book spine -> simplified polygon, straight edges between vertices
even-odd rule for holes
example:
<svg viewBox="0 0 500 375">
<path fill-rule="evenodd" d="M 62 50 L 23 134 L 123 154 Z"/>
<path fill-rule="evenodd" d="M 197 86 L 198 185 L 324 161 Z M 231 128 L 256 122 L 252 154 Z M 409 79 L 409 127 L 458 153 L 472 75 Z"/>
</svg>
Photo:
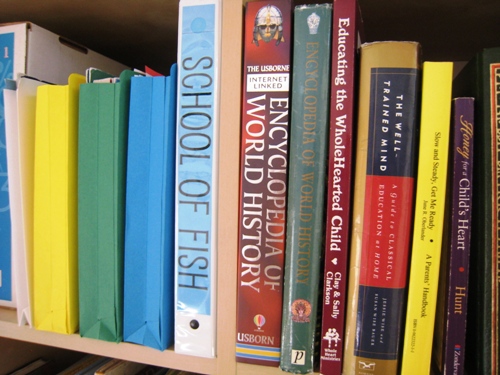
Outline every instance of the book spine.
<svg viewBox="0 0 500 375">
<path fill-rule="evenodd" d="M 425 62 L 423 69 L 422 96 L 417 188 L 415 204 L 415 212 L 406 320 L 402 361 L 402 374 L 420 374 L 430 371 L 432 347 L 432 338 L 434 329 L 442 243 L 446 193 L 450 130 L 452 73 L 453 64 L 448 62 Z"/>
<path fill-rule="evenodd" d="M 324 237 L 327 159 L 327 148 L 328 142 L 331 41 L 331 4 L 296 6 L 294 13 L 294 34 L 292 94 L 292 104 L 288 190 L 285 272 L 280 369 L 296 373 L 307 373 L 313 371 L 316 342 L 316 326 L 319 307 L 320 271 L 324 246 Z"/>
<path fill-rule="evenodd" d="M 452 163 L 451 207 L 450 240 L 450 245 L 447 251 L 449 258 L 447 270 L 447 291 L 446 328 L 443 357 L 444 369 L 443 374 L 450 374 L 459 375 L 464 373 L 465 347 L 465 340 L 467 309 L 469 262 L 472 206 L 471 201 L 472 191 L 474 140 L 474 98 L 456 98 L 453 102 L 454 125 L 453 132 Z"/>
<path fill-rule="evenodd" d="M 352 158 L 354 146 L 355 103 L 357 72 L 359 24 L 360 18 L 357 0 L 338 0 L 333 3 L 332 38 L 330 125 L 325 236 L 324 275 L 320 362 L 320 374 L 341 374 L 342 366 L 345 313 L 351 208 L 351 196 L 353 165 Z"/>
<path fill-rule="evenodd" d="M 396 374 L 404 319 L 404 307 L 413 208 L 417 147 L 417 113 L 420 83 L 420 49 L 417 42 L 380 42 L 364 44 L 361 48 L 357 146 L 349 284 L 349 295 L 352 299 L 347 308 L 343 373 L 363 374 L 369 371 L 375 374 Z"/>
<path fill-rule="evenodd" d="M 244 43 L 242 119 L 239 232 L 236 361 L 241 362 L 273 366 L 279 366 L 283 293 L 283 275 L 285 244 L 287 175 L 289 127 L 289 104 L 291 45 L 291 20 L 292 6 L 289 0 L 280 1 L 250 2 L 246 4 Z"/>
<path fill-rule="evenodd" d="M 177 134 L 177 150 L 175 248 L 175 352 L 185 354 L 206 357 L 216 357 L 216 261 L 217 237 L 216 233 L 218 186 L 218 146 L 220 71 L 221 0 L 200 1 L 196 0 L 181 0 L 179 4 Z"/>
<path fill-rule="evenodd" d="M 8 169 L 7 160 L 5 121 L 3 102 L 4 104 L 4 97 L 5 79 L 8 78 L 12 79 L 14 75 L 14 40 L 15 36 L 13 32 L 9 33 L 0 34 L 0 46 L 3 52 L 0 61 L 2 68 L 0 71 L 0 103 L 3 103 L 0 107 L 0 207 L 0 305 L 14 306 L 14 295 L 12 266 L 11 239 L 11 215 L 9 199 Z"/>
<path fill-rule="evenodd" d="M 491 283 L 492 294 L 491 323 L 490 328 L 491 338 L 491 363 L 492 373 L 498 373 L 500 370 L 499 340 L 500 312 L 500 214 L 500 201 L 498 198 L 500 195 L 500 123 L 499 119 L 500 101 L 500 61 L 489 65 L 489 70 L 491 97 L 491 104 L 490 120 L 493 125 L 492 132 L 493 147 L 492 164 L 493 181 L 492 204 L 492 209 L 491 213 L 494 227 L 492 231 L 492 246 L 490 270 L 487 272 L 492 274 Z"/>
</svg>

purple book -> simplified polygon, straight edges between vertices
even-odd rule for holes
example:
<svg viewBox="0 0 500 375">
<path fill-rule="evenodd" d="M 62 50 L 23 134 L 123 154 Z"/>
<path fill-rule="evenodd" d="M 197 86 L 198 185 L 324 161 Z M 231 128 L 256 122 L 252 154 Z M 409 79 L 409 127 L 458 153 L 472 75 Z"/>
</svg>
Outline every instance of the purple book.
<svg viewBox="0 0 500 375">
<path fill-rule="evenodd" d="M 466 319 L 468 290 L 472 194 L 473 150 L 474 99 L 469 97 L 462 97 L 453 99 L 452 119 L 453 123 L 452 130 L 451 158 L 448 189 L 450 190 L 445 225 L 441 267 L 442 266 L 434 342 L 434 366 L 442 375 L 453 374 L 459 375 L 464 373 Z"/>
</svg>

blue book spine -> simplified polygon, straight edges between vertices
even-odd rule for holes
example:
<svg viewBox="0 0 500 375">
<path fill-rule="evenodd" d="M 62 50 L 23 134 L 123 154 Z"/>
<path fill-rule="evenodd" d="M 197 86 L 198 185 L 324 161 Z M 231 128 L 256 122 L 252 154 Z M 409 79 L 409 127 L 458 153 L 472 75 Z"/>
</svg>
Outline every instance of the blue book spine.
<svg viewBox="0 0 500 375">
<path fill-rule="evenodd" d="M 3 90 L 5 87 L 5 79 L 13 77 L 14 53 L 14 33 L 0 34 L 0 136 L 0 301 L 13 302 L 12 269 L 11 238 L 11 224 L 9 196 L 6 143 L 5 120 Z"/>
<path fill-rule="evenodd" d="M 178 79 L 177 130 L 176 228 L 176 322 L 175 352 L 206 357 L 215 357 L 215 345 L 216 245 L 217 241 L 216 226 L 217 218 L 218 112 L 220 48 L 220 0 L 213 1 L 181 0 L 179 10 Z"/>
</svg>

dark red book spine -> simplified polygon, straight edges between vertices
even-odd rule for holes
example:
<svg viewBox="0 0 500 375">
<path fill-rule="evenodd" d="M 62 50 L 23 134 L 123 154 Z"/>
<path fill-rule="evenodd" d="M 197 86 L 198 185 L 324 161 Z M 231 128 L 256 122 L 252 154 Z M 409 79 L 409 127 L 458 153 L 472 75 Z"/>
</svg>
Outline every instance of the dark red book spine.
<svg viewBox="0 0 500 375">
<path fill-rule="evenodd" d="M 288 147 L 289 103 L 291 51 L 292 40 L 291 31 L 292 3 L 288 0 L 247 2 L 245 12 L 243 53 L 243 82 L 241 128 L 240 207 L 239 217 L 238 278 L 236 360 L 240 362 L 273 366 L 278 366 L 280 357 L 286 214 Z"/>
<path fill-rule="evenodd" d="M 352 188 L 354 131 L 356 108 L 356 100 L 358 48 L 361 40 L 361 18 L 357 0 L 335 0 L 333 6 L 333 29 L 332 52 L 329 156 L 328 167 L 328 185 L 325 238 L 324 275 L 322 323 L 321 332 L 322 336 L 320 352 L 320 374 L 341 374 L 343 346 L 346 295 L 351 213 L 351 192 Z"/>
</svg>

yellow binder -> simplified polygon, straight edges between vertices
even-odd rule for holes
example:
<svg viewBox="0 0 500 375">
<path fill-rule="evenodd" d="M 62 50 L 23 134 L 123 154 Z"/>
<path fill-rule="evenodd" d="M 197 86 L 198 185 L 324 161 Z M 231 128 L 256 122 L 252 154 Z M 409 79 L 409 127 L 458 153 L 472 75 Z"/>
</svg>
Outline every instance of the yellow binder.
<svg viewBox="0 0 500 375">
<path fill-rule="evenodd" d="M 38 88 L 36 110 L 35 152 L 34 173 L 34 247 L 33 251 L 34 261 L 34 295 L 33 308 L 35 328 L 60 333 L 74 333 L 78 328 L 78 286 L 77 263 L 77 142 L 79 86 L 86 81 L 83 75 L 71 74 L 68 80 L 68 85 L 43 85 Z"/>
</svg>

